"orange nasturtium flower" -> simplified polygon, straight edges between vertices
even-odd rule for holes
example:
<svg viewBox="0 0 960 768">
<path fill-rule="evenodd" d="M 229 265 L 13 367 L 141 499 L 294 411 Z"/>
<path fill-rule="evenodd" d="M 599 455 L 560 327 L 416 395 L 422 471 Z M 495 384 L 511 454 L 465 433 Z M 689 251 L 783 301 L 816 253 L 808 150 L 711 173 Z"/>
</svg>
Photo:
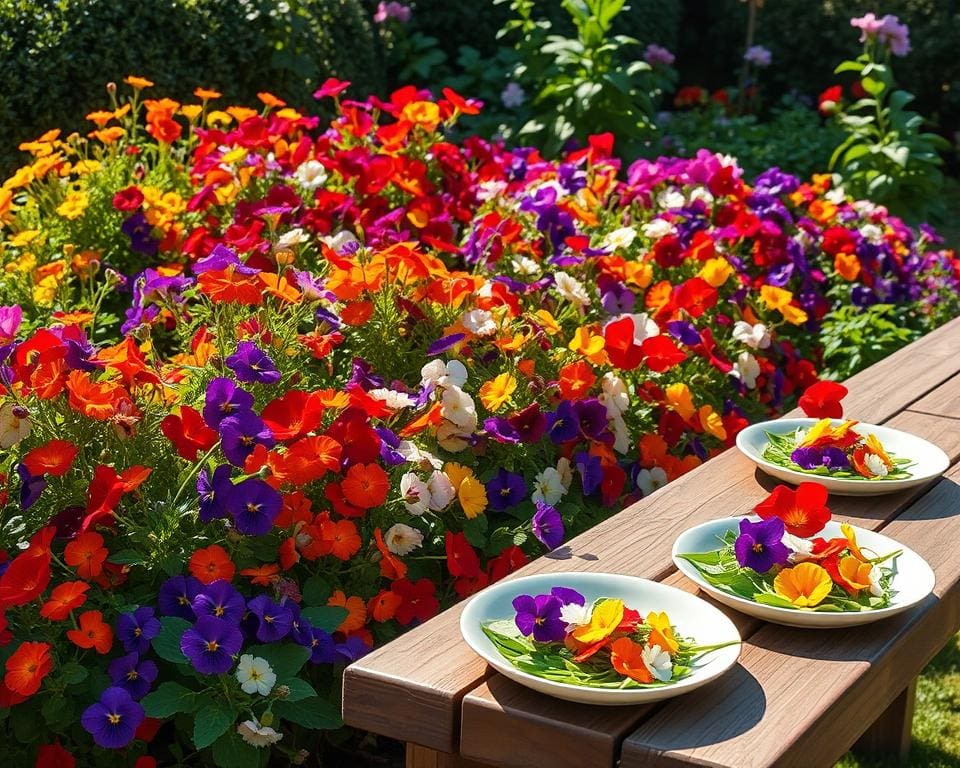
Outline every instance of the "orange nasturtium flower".
<svg viewBox="0 0 960 768">
<path fill-rule="evenodd" d="M 124 83 L 136 89 L 142 89 L 154 86 L 154 83 L 146 78 L 131 75 L 124 78 Z"/>
<path fill-rule="evenodd" d="M 71 611 L 83 605 L 86 600 L 86 593 L 89 588 L 88 583 L 81 581 L 73 581 L 60 584 L 52 590 L 50 597 L 40 610 L 40 616 L 52 621 L 61 621 L 67 618 Z"/>
<path fill-rule="evenodd" d="M 610 649 L 610 661 L 615 670 L 621 674 L 640 683 L 652 683 L 653 678 L 643 660 L 643 646 L 626 637 L 621 637 L 613 642 Z"/>
<path fill-rule="evenodd" d="M 22 643 L 12 655 L 6 660 L 4 682 L 5 686 L 14 692 L 23 696 L 31 696 L 39 690 L 41 682 L 53 668 L 53 661 L 50 654 L 51 647 L 50 643 L 26 641 Z"/>
<path fill-rule="evenodd" d="M 76 569 L 79 576 L 84 579 L 94 579 L 103 572 L 103 564 L 108 555 L 108 551 L 104 546 L 104 538 L 96 532 L 86 532 L 79 535 L 66 545 L 64 552 L 64 562 Z"/>
<path fill-rule="evenodd" d="M 650 612 L 646 618 L 646 622 L 651 628 L 651 632 L 647 643 L 652 646 L 657 645 L 672 656 L 678 652 L 679 648 L 679 644 L 676 638 L 668 615 L 664 612 L 656 613 Z"/>
<path fill-rule="evenodd" d="M 207 547 L 196 550 L 191 557 L 188 566 L 191 574 L 203 584 L 208 584 L 220 579 L 231 581 L 235 573 L 235 566 L 228 554 L 221 546 L 214 544 Z"/>
<path fill-rule="evenodd" d="M 113 632 L 109 624 L 103 621 L 102 611 L 97 610 L 88 610 L 78 616 L 79 629 L 69 630 L 66 634 L 68 639 L 80 648 L 87 649 L 94 648 L 98 654 L 104 655 L 110 652 L 113 642 Z"/>
<path fill-rule="evenodd" d="M 833 583 L 828 573 L 823 567 L 811 562 L 803 562 L 794 567 L 782 570 L 776 577 L 774 581 L 774 590 L 776 594 L 788 600 L 797 607 L 812 607 L 818 605 L 831 591 Z"/>
<path fill-rule="evenodd" d="M 328 605 L 347 608 L 348 615 L 338 627 L 336 631 L 348 633 L 358 630 L 365 625 L 367 617 L 367 606 L 361 597 L 355 596 L 347 598 L 344 592 L 336 589 L 328 600 Z"/>
<path fill-rule="evenodd" d="M 384 470 L 377 464 L 355 464 L 350 467 L 342 483 L 343 494 L 349 503 L 362 509 L 369 509 L 380 506 L 385 502 L 390 489 L 389 478 Z"/>
</svg>

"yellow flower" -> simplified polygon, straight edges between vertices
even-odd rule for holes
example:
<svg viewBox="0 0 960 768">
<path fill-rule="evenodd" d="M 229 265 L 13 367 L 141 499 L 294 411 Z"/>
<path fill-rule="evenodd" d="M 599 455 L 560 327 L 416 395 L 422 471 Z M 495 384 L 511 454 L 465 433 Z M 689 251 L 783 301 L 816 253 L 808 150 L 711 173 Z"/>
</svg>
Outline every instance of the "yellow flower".
<svg viewBox="0 0 960 768">
<path fill-rule="evenodd" d="M 482 403 L 489 410 L 495 412 L 510 400 L 517 387 L 517 380 L 508 373 L 503 373 L 486 382 L 480 387 L 479 396 Z"/>
<path fill-rule="evenodd" d="M 764 284 L 761 288 L 761 299 L 770 310 L 779 310 L 788 305 L 793 300 L 793 295 L 790 291 L 777 287 Z"/>
<path fill-rule="evenodd" d="M 626 276 L 625 281 L 640 288 L 645 288 L 649 286 L 652 281 L 653 275 L 653 266 L 648 262 L 627 262 L 625 269 Z"/>
<path fill-rule="evenodd" d="M 34 180 L 34 171 L 33 167 L 28 165 L 20 168 L 9 178 L 3 183 L 3 189 L 12 190 L 24 187 Z"/>
<path fill-rule="evenodd" d="M 868 559 L 862 552 L 857 542 L 854 529 L 848 523 L 843 523 L 841 526 L 841 531 L 848 541 L 848 548 L 855 558 L 865 563 Z"/>
<path fill-rule="evenodd" d="M 440 111 L 439 107 L 436 103 L 427 101 L 414 101 L 406 104 L 400 114 L 400 119 L 414 123 L 420 126 L 426 131 L 431 132 L 435 130 L 440 121 Z"/>
<path fill-rule="evenodd" d="M 9 237 L 9 244 L 14 247 L 21 248 L 28 245 L 41 235 L 40 230 L 23 230 Z"/>
<path fill-rule="evenodd" d="M 124 83 L 136 89 L 142 89 L 154 86 L 154 83 L 146 78 L 131 75 L 124 78 Z"/>
<path fill-rule="evenodd" d="M 488 502 L 485 486 L 471 474 L 464 478 L 457 489 L 457 496 L 467 518 L 472 519 L 483 513 L 487 506 Z"/>
<path fill-rule="evenodd" d="M 785 320 L 791 324 L 798 325 L 805 323 L 808 319 L 808 315 L 806 311 L 788 304 L 787 306 L 781 307 L 780 310 Z"/>
<path fill-rule="evenodd" d="M 708 284 L 715 288 L 722 286 L 734 272 L 732 265 L 723 257 L 716 257 L 706 261 L 699 274 Z"/>
<path fill-rule="evenodd" d="M 856 592 L 865 589 L 869 589 L 871 585 L 871 574 L 874 567 L 870 564 L 862 561 L 855 557 L 847 556 L 840 560 L 838 568 L 840 574 L 846 581 L 850 589 Z"/>
<path fill-rule="evenodd" d="M 703 430 L 708 433 L 721 440 L 727 439 L 727 433 L 721 417 L 710 405 L 704 405 L 699 410 L 699 417 Z"/>
<path fill-rule="evenodd" d="M 855 420 L 849 420 L 845 421 L 836 427 L 832 427 L 832 420 L 828 418 L 824 418 L 817 421 L 808 431 L 802 440 L 798 443 L 798 447 L 806 447 L 814 445 L 823 439 L 827 439 L 831 441 L 838 441 L 844 438 L 847 434 L 858 422 Z"/>
<path fill-rule="evenodd" d="M 831 591 L 833 583 L 828 573 L 823 567 L 811 562 L 803 562 L 794 567 L 782 570 L 776 577 L 774 581 L 774 590 L 776 594 L 786 599 L 798 607 L 812 607 L 818 605 Z"/>
<path fill-rule="evenodd" d="M 595 606 L 589 623 L 578 627 L 572 632 L 574 639 L 585 644 L 592 644 L 603 640 L 613 633 L 622 621 L 624 613 L 624 603 L 618 599 L 604 599 Z"/>
<path fill-rule="evenodd" d="M 206 121 L 209 126 L 226 126 L 233 120 L 232 116 L 225 112 L 220 110 L 213 110 L 207 116 Z"/>
<path fill-rule="evenodd" d="M 688 386 L 683 383 L 675 383 L 667 387 L 665 391 L 665 398 L 668 404 L 682 419 L 687 420 L 691 418 L 696 411 L 693 401 L 692 394 Z"/>
<path fill-rule="evenodd" d="M 448 462 L 443 466 L 443 471 L 447 476 L 455 490 L 459 488 L 460 484 L 468 477 L 476 477 L 471 469 L 455 462 Z"/>
<path fill-rule="evenodd" d="M 652 629 L 647 643 L 649 646 L 658 645 L 671 656 L 677 653 L 679 649 L 679 643 L 676 638 L 669 617 L 667 613 L 663 612 L 658 613 L 650 612 L 646 618 L 646 624 Z"/>
<path fill-rule="evenodd" d="M 88 204 L 88 198 L 86 194 L 82 192 L 72 192 L 66 196 L 63 202 L 56 210 L 59 215 L 69 220 L 74 220 L 80 217 L 84 212 Z"/>
<path fill-rule="evenodd" d="M 533 316 L 537 322 L 544 330 L 549 335 L 555 335 L 561 331 L 561 327 L 553 316 L 548 310 L 540 309 L 535 312 Z"/>
<path fill-rule="evenodd" d="M 592 362 L 600 364 L 603 360 L 603 352 L 605 344 L 605 340 L 603 336 L 599 334 L 594 335 L 589 327 L 583 326 L 576 330 L 572 339 L 569 345 L 569 349 L 580 354 Z"/>
<path fill-rule="evenodd" d="M 183 105 L 180 111 L 191 122 L 202 112 L 203 108 L 201 105 L 190 104 L 192 105 Z"/>
</svg>

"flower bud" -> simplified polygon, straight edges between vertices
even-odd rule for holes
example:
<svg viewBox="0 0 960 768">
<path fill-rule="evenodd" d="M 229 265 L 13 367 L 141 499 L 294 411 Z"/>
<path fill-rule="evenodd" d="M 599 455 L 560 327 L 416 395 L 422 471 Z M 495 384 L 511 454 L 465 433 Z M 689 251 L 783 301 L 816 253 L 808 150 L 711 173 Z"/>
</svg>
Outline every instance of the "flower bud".
<svg viewBox="0 0 960 768">
<path fill-rule="evenodd" d="M 264 712 L 260 718 L 260 724 L 267 727 L 271 727 L 274 721 L 274 716 L 272 712 L 268 710 L 269 711 Z M 289 694 L 289 688 L 288 691 Z"/>
<path fill-rule="evenodd" d="M 283 699 L 290 695 L 290 690 L 289 686 L 284 685 L 280 685 L 275 688 L 273 692 L 279 699 Z"/>
</svg>

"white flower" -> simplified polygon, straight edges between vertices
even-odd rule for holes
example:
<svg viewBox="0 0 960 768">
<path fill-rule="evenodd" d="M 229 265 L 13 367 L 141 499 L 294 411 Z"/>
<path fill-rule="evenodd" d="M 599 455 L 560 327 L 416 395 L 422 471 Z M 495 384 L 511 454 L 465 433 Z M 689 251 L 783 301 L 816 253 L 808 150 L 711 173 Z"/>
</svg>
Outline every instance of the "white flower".
<svg viewBox="0 0 960 768">
<path fill-rule="evenodd" d="M 476 309 L 465 312 L 461 317 L 459 322 L 470 332 L 479 336 L 486 336 L 494 334 L 497 328 L 492 315 L 489 311 L 480 309 Z"/>
<path fill-rule="evenodd" d="M 870 586 L 870 594 L 876 597 L 881 597 L 884 593 L 883 587 L 881 581 L 882 574 L 880 569 L 875 566 L 873 566 L 868 574 L 868 579 Z"/>
<path fill-rule="evenodd" d="M 642 651 L 642 659 L 646 667 L 652 676 L 659 681 L 666 682 L 672 678 L 672 662 L 669 654 L 658 645 L 646 645 Z"/>
<path fill-rule="evenodd" d="M 748 352 L 741 352 L 737 360 L 733 365 L 732 375 L 742 380 L 745 385 L 748 389 L 752 389 L 756 387 L 756 379 L 761 373 L 759 364 L 754 356 Z"/>
<path fill-rule="evenodd" d="M 686 200 L 682 192 L 675 188 L 671 188 L 661 191 L 657 196 L 657 203 L 660 208 L 667 209 L 674 209 L 681 208 L 686 204 Z"/>
<path fill-rule="evenodd" d="M 408 525 L 401 523 L 397 523 L 388 529 L 384 537 L 385 543 L 389 551 L 396 555 L 403 556 L 408 554 L 422 545 L 423 539 L 423 534 L 418 530 Z"/>
<path fill-rule="evenodd" d="M 564 492 L 568 492 L 573 480 L 573 469 L 569 459 L 565 457 L 561 457 L 558 461 L 556 467 L 557 473 L 564 488 Z"/>
<path fill-rule="evenodd" d="M 244 692 L 250 694 L 258 693 L 264 696 L 268 695 L 276 682 L 277 677 L 267 661 L 260 657 L 255 657 L 250 654 L 242 654 L 235 675 Z"/>
<path fill-rule="evenodd" d="M 630 434 L 624 419 L 619 412 L 610 414 L 608 409 L 608 415 L 609 427 L 613 433 L 615 438 L 613 446 L 614 450 L 622 454 L 626 454 L 629 450 L 631 445 Z"/>
<path fill-rule="evenodd" d="M 456 425 L 449 422 L 444 422 L 438 428 L 436 434 L 436 439 L 441 448 L 452 453 L 457 453 L 466 449 L 470 444 L 470 437 L 473 430 L 466 430 Z"/>
<path fill-rule="evenodd" d="M 887 466 L 880 457 L 874 454 L 867 454 L 864 459 L 864 463 L 873 476 L 884 477 L 889 473 L 888 467 Z"/>
<path fill-rule="evenodd" d="M 566 491 L 559 472 L 553 467 L 548 467 L 538 474 L 535 479 L 532 499 L 534 502 L 541 501 L 551 506 L 560 501 Z"/>
<path fill-rule="evenodd" d="M 421 369 L 421 385 L 426 386 L 430 384 L 438 384 L 440 380 L 446 373 L 446 364 L 441 360 L 435 359 L 425 364 Z"/>
<path fill-rule="evenodd" d="M 507 189 L 507 183 L 499 180 L 490 180 L 482 182 L 478 185 L 476 194 L 477 200 L 482 202 L 499 197 Z"/>
<path fill-rule="evenodd" d="M 427 482 L 427 486 L 430 493 L 430 500 L 429 505 L 431 510 L 440 511 L 447 507 L 456 495 L 456 491 L 447 475 L 438 469 L 433 472 Z"/>
<path fill-rule="evenodd" d="M 512 259 L 513 266 L 517 273 L 524 276 L 534 276 L 538 274 L 540 270 L 539 264 L 531 258 L 524 256 L 519 256 Z"/>
<path fill-rule="evenodd" d="M 771 343 L 771 339 L 766 327 L 764 324 L 760 323 L 753 325 L 742 320 L 735 323 L 732 335 L 734 339 L 754 349 L 765 349 L 769 347 Z"/>
<path fill-rule="evenodd" d="M 592 302 L 582 283 L 575 278 L 564 272 L 558 271 L 555 275 L 555 286 L 559 294 L 564 298 L 580 307 L 588 305 Z"/>
<path fill-rule="evenodd" d="M 660 335 L 660 329 L 656 322 L 645 313 L 635 314 L 626 314 L 617 316 L 612 322 L 618 321 L 628 317 L 632 320 L 634 328 L 634 343 L 638 345 L 642 343 L 645 339 Z"/>
<path fill-rule="evenodd" d="M 416 404 L 416 400 L 409 394 L 384 388 L 369 390 L 368 394 L 374 398 L 383 402 L 392 410 L 397 410 L 408 407 L 412 407 Z"/>
<path fill-rule="evenodd" d="M 672 234 L 675 232 L 675 227 L 669 222 L 663 219 L 655 219 L 643 225 L 642 230 L 644 235 L 649 238 L 657 240 Z"/>
<path fill-rule="evenodd" d="M 567 624 L 568 631 L 576 627 L 589 624 L 592 616 L 592 604 L 579 605 L 575 603 L 567 603 L 561 607 L 560 617 L 563 622 Z"/>
<path fill-rule="evenodd" d="M 430 506 L 431 496 L 428 486 L 413 471 L 402 475 L 400 486 L 400 492 L 407 510 L 411 514 L 418 516 L 424 514 Z"/>
<path fill-rule="evenodd" d="M 278 239 L 277 246 L 281 248 L 290 248 L 308 241 L 310 236 L 301 228 L 294 228 L 285 233 Z"/>
<path fill-rule="evenodd" d="M 873 244 L 879 244 L 883 242 L 884 238 L 883 229 L 878 225 L 871 223 L 866 223 L 859 230 L 862 236 L 869 242 Z"/>
<path fill-rule="evenodd" d="M 824 194 L 824 198 L 829 202 L 839 205 L 846 201 L 846 193 L 842 186 L 838 187 L 835 187 Z"/>
<path fill-rule="evenodd" d="M 458 360 L 451 360 L 446 363 L 445 374 L 441 376 L 438 382 L 440 386 L 445 387 L 454 386 L 461 387 L 466 383 L 468 376 L 467 370 L 463 363 Z"/>
<path fill-rule="evenodd" d="M 608 414 L 615 413 L 622 414 L 629 406 L 629 394 L 626 385 L 621 378 L 608 371 L 603 376 L 601 380 L 602 393 L 599 399 L 607 406 Z"/>
<path fill-rule="evenodd" d="M 0 405 L 0 449 L 9 449 L 27 437 L 31 431 L 31 422 L 28 415 L 23 414 L 24 409 L 12 402 L 8 401 Z"/>
<path fill-rule="evenodd" d="M 298 167 L 295 176 L 296 180 L 302 187 L 308 190 L 313 190 L 323 185 L 328 176 L 327 171 L 321 163 L 315 160 L 307 160 Z"/>
<path fill-rule="evenodd" d="M 526 95 L 524 89 L 516 82 L 510 81 L 500 93 L 502 104 L 509 109 L 514 109 L 522 106 L 526 99 Z"/>
<path fill-rule="evenodd" d="M 282 735 L 271 727 L 263 726 L 255 719 L 245 721 L 237 726 L 237 732 L 243 739 L 247 743 L 258 748 L 272 745 L 282 739 Z"/>
<path fill-rule="evenodd" d="M 812 541 L 785 532 L 782 538 L 782 543 L 789 548 L 791 552 L 788 558 L 791 564 L 799 563 L 809 559 L 812 555 L 813 545 Z"/>
<path fill-rule="evenodd" d="M 642 469 L 637 473 L 636 484 L 645 497 L 667 484 L 668 478 L 665 471 L 659 467 L 655 467 L 651 469 Z"/>
<path fill-rule="evenodd" d="M 714 196 L 706 187 L 698 186 L 690 190 L 689 199 L 691 203 L 698 201 L 701 201 L 710 206 L 714 201 Z"/>
<path fill-rule="evenodd" d="M 624 249 L 630 246 L 634 240 L 637 234 L 636 228 L 628 227 L 622 227 L 608 233 L 603 240 L 603 246 L 618 249 Z"/>
<path fill-rule="evenodd" d="M 457 427 L 462 432 L 472 432 L 477 428 L 478 418 L 474 400 L 459 387 L 451 385 L 443 390 L 441 413 L 442 417 Z"/>
<path fill-rule="evenodd" d="M 413 442 L 406 440 L 402 440 L 395 450 L 408 462 L 425 466 L 424 468 L 431 467 L 435 469 L 442 467 L 442 462 L 439 458 L 427 451 L 420 448 Z"/>
<path fill-rule="evenodd" d="M 356 237 L 349 231 L 343 230 L 333 235 L 327 236 L 321 238 L 322 242 L 339 254 L 343 254 L 347 246 L 353 243 L 359 243 Z"/>
</svg>

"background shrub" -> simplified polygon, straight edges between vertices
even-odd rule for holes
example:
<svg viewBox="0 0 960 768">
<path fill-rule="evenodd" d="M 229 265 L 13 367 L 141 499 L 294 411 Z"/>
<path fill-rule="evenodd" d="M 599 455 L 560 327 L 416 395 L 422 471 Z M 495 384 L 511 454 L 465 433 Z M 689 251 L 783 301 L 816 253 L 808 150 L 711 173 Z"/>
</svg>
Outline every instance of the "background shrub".
<svg viewBox="0 0 960 768">
<path fill-rule="evenodd" d="M 317 82 L 333 75 L 353 81 L 359 93 L 379 91 L 383 86 L 377 49 L 366 11 L 359 0 L 176 0 L 5 0 L 0 3 L 0 135 L 6 136 L 0 166 L 9 167 L 18 160 L 9 149 L 54 127 L 87 129 L 82 116 L 105 103 L 103 83 L 135 73 L 155 81 L 159 90 L 175 98 L 186 99 L 197 85 L 217 88 L 229 99 L 250 102 L 258 91 L 268 90 L 296 105 L 308 105 Z"/>
</svg>

